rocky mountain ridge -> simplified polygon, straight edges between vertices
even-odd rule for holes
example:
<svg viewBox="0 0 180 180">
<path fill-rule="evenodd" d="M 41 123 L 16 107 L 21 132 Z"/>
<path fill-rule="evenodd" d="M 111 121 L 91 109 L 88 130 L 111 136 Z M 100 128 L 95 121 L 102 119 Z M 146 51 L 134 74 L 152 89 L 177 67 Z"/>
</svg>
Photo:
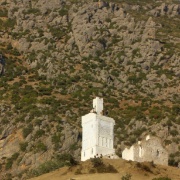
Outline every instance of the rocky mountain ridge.
<svg viewBox="0 0 180 180">
<path fill-rule="evenodd" d="M 109 111 L 109 115 L 116 120 L 115 139 L 116 150 L 119 155 L 124 147 L 133 143 L 148 133 L 155 135 L 161 138 L 170 155 L 170 164 L 175 166 L 179 162 L 180 120 L 179 97 L 180 89 L 179 85 L 180 69 L 180 45 L 179 22 L 180 8 L 176 1 L 169 3 L 147 1 L 111 2 L 101 3 L 90 1 L 86 4 L 82 1 L 44 0 L 18 0 L 14 1 L 4 0 L 0 2 L 0 50 L 6 61 L 4 74 L 0 78 L 0 110 L 1 114 L 0 121 L 1 125 L 0 132 L 0 152 L 1 176 L 5 179 L 11 177 L 24 179 L 33 174 L 28 169 L 35 169 L 45 162 L 50 160 L 54 161 L 60 154 L 70 153 L 79 160 L 81 143 L 81 134 L 80 117 L 91 110 L 91 102 L 94 96 L 104 97 L 105 106 Z"/>
</svg>

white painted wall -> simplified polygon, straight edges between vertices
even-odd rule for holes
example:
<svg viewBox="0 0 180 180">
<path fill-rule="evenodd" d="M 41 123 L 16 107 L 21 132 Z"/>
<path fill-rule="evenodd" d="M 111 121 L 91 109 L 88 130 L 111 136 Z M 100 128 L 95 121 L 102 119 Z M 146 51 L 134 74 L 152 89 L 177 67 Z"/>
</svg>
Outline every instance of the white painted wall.
<svg viewBox="0 0 180 180">
<path fill-rule="evenodd" d="M 114 147 L 114 127 L 115 123 L 114 119 L 104 116 L 100 113 L 103 109 L 103 99 L 99 99 L 97 98 L 93 100 L 93 108 L 95 104 L 96 108 L 95 112 L 96 111 L 100 112 L 98 114 L 94 113 L 90 113 L 84 116 L 82 116 L 82 142 L 81 161 L 84 161 L 91 158 L 93 158 L 96 154 L 101 155 L 99 154 L 105 155 L 114 154 L 115 151 L 113 147 Z"/>
<path fill-rule="evenodd" d="M 146 137 L 146 141 L 150 139 L 150 135 L 147 135 Z"/>
<path fill-rule="evenodd" d="M 125 149 L 122 153 L 122 158 L 126 160 L 130 160 L 140 162 L 148 161 L 149 162 L 153 161 L 156 164 L 168 165 L 168 152 L 163 147 L 160 139 L 156 137 L 152 137 L 149 135 L 147 136 L 146 136 L 144 140 L 140 141 L 134 145 L 129 149 L 125 148 Z"/>
<path fill-rule="evenodd" d="M 131 146 L 130 149 L 125 148 L 125 149 L 122 153 L 122 159 L 129 160 L 135 161 L 134 160 L 134 146 Z"/>
<path fill-rule="evenodd" d="M 92 157 L 95 155 L 96 151 L 95 147 L 97 143 L 96 139 L 97 129 L 96 114 L 94 113 L 90 113 L 82 117 L 82 126 L 83 130 L 82 135 L 82 145 L 81 160 L 83 161 Z"/>
<path fill-rule="evenodd" d="M 103 110 L 103 98 L 95 97 L 97 98 L 93 99 L 93 108 L 97 114 L 101 114 Z"/>
</svg>

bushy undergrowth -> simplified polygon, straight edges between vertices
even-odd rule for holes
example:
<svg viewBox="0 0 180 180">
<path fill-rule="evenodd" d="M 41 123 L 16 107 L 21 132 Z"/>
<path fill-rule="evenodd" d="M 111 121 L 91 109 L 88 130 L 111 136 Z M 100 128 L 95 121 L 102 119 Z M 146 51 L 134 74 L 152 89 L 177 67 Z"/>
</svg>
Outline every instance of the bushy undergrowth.
<svg viewBox="0 0 180 180">
<path fill-rule="evenodd" d="M 152 165 L 149 166 L 145 164 L 141 163 L 138 162 L 136 165 L 137 167 L 145 171 L 152 173 L 151 167 L 150 166 Z M 156 167 L 154 165 L 154 163 L 152 167 Z"/>
<path fill-rule="evenodd" d="M 153 178 L 152 180 L 171 180 L 171 178 L 165 177 L 161 177 L 157 178 Z"/>
<path fill-rule="evenodd" d="M 115 169 L 115 167 L 109 164 L 107 165 L 103 163 L 102 159 L 98 158 L 92 158 L 91 161 L 92 164 L 94 169 L 92 169 L 91 168 L 90 173 L 96 172 L 101 173 L 115 173 L 119 172 Z"/>
<path fill-rule="evenodd" d="M 126 175 L 122 176 L 121 180 L 131 180 L 132 175 L 128 173 Z"/>
<path fill-rule="evenodd" d="M 71 156 L 73 155 L 67 154 L 59 154 L 61 155 L 57 155 L 53 160 L 45 162 L 46 163 L 41 164 L 38 168 L 31 170 L 28 172 L 28 176 L 29 178 L 32 177 L 38 176 L 49 172 L 57 169 L 64 166 L 73 166 L 77 165 L 77 161 Z"/>
</svg>

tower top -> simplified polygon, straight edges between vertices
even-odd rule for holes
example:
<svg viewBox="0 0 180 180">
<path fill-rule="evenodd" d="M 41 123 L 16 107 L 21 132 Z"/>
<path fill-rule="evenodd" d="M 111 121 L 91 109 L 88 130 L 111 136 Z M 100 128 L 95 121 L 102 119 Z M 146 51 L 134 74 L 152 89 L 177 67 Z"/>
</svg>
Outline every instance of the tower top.
<svg viewBox="0 0 180 180">
<path fill-rule="evenodd" d="M 93 107 L 94 111 L 98 114 L 103 114 L 103 98 L 95 97 L 97 98 L 93 99 Z"/>
</svg>

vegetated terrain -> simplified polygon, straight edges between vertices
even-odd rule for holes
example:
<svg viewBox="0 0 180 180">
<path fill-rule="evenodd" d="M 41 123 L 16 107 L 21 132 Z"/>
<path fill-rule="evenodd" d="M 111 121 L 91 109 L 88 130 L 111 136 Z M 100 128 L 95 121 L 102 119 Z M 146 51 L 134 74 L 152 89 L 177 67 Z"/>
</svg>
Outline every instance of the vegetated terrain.
<svg viewBox="0 0 180 180">
<path fill-rule="evenodd" d="M 42 174 L 36 171 L 39 167 L 43 167 L 48 163 L 52 163 L 52 167 L 44 168 L 43 173 L 65 165 L 68 159 L 80 159 L 81 139 L 81 116 L 89 112 L 92 107 L 92 99 L 96 96 L 104 97 L 105 109 L 109 112 L 108 116 L 112 117 L 116 120 L 115 131 L 115 145 L 116 153 L 120 156 L 125 146 L 129 146 L 141 139 L 146 134 L 156 135 L 162 139 L 162 143 L 169 153 L 169 165 L 177 166 L 180 159 L 180 95 L 180 9 L 178 1 L 138 1 L 134 0 L 124 1 L 109 1 L 105 3 L 100 3 L 93 1 L 34 0 L 29 1 L 17 0 L 1 0 L 0 5 L 0 52 L 5 60 L 5 64 L 0 61 L 0 166 L 0 179 L 11 179 L 16 178 L 23 179 Z"/>
<path fill-rule="evenodd" d="M 38 177 L 30 179 L 31 180 L 60 180 L 58 179 L 65 180 L 69 179 L 80 180 L 92 180 L 96 179 L 103 180 L 110 180 L 108 179 L 115 180 L 179 180 L 180 176 L 178 168 L 156 165 L 147 162 L 143 163 L 131 162 L 125 161 L 121 159 L 116 160 L 108 159 L 104 160 L 98 159 L 92 159 L 85 162 L 81 162 L 79 165 L 68 167 L 61 168 L 57 170 L 47 174 L 42 175 Z"/>
</svg>

